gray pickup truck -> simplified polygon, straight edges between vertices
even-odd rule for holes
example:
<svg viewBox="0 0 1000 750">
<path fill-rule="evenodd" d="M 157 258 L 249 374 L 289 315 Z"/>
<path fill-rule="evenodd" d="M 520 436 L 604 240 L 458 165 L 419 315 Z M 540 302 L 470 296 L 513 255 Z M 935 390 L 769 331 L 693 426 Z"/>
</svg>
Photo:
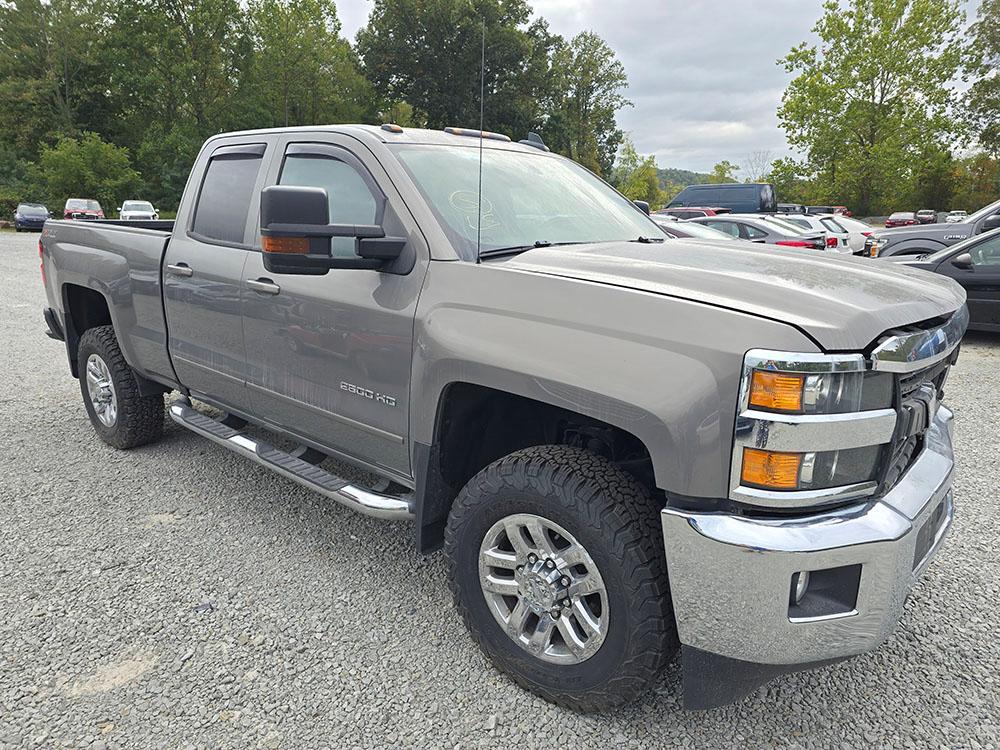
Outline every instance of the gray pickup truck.
<svg viewBox="0 0 1000 750">
<path fill-rule="evenodd" d="M 982 208 L 959 222 L 925 224 L 877 230 L 869 235 L 865 242 L 864 248 L 856 253 L 869 257 L 884 257 L 904 255 L 911 256 L 927 255 L 938 251 L 974 236 L 1000 228 L 1000 200 Z"/>
<path fill-rule="evenodd" d="M 455 602 L 474 638 L 500 669 L 548 700 L 582 711 L 606 710 L 640 695 L 680 650 L 685 706 L 704 709 L 733 701 L 782 673 L 829 663 L 874 648 L 892 633 L 913 584 L 939 548 L 952 520 L 952 415 L 940 400 L 968 320 L 963 290 L 951 280 L 904 267 L 873 269 L 865 259 L 741 244 L 665 238 L 644 212 L 592 174 L 537 143 L 458 129 L 440 132 L 387 125 L 322 127 L 229 133 L 208 139 L 194 166 L 174 222 L 46 221 L 40 245 L 50 336 L 63 340 L 90 419 L 100 439 L 121 450 L 153 442 L 162 434 L 166 392 L 169 417 L 187 429 L 346 506 L 378 518 L 411 520 L 418 550 L 446 549 Z M 345 479 L 345 464 L 373 477 L 365 483 Z"/>
</svg>

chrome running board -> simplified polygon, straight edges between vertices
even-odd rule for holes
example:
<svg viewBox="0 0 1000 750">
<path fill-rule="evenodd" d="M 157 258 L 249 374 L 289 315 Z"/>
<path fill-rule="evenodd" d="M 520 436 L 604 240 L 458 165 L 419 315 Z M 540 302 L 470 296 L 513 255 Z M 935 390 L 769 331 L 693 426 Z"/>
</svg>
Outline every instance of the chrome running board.
<svg viewBox="0 0 1000 750">
<path fill-rule="evenodd" d="M 177 401 L 169 406 L 169 415 L 176 423 L 283 476 L 365 515 L 388 520 L 413 519 L 413 493 L 402 495 L 383 494 L 354 485 L 320 467 L 248 435 L 196 410 L 188 403 Z"/>
</svg>

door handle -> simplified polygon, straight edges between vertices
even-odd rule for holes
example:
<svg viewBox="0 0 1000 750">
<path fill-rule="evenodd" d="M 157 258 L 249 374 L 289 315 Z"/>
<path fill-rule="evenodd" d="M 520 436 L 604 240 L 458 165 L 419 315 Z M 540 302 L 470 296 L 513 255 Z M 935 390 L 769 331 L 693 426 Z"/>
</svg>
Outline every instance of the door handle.
<svg viewBox="0 0 1000 750">
<path fill-rule="evenodd" d="M 191 277 L 194 272 L 186 263 L 181 262 L 174 264 L 170 264 L 166 266 L 166 270 L 172 275 L 184 277 Z"/>
<path fill-rule="evenodd" d="M 258 293 L 270 295 L 276 295 L 280 293 L 280 286 L 268 279 L 262 278 L 254 280 L 248 280 L 246 283 L 247 287 Z"/>
</svg>

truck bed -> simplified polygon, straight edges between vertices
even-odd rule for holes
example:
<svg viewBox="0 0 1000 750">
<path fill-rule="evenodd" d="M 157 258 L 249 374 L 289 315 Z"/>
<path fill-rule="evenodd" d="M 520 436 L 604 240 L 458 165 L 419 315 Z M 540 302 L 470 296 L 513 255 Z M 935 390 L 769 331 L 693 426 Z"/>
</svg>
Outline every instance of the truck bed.
<svg viewBox="0 0 1000 750">
<path fill-rule="evenodd" d="M 46 292 L 50 305 L 65 316 L 66 307 L 85 290 L 96 292 L 104 297 L 125 358 L 141 375 L 162 382 L 174 382 L 174 375 L 167 353 L 166 328 L 161 297 L 161 263 L 173 226 L 173 221 L 126 222 L 114 220 L 92 221 L 68 220 L 48 220 L 45 225 L 42 240 L 44 251 L 42 258 L 46 279 Z"/>
</svg>

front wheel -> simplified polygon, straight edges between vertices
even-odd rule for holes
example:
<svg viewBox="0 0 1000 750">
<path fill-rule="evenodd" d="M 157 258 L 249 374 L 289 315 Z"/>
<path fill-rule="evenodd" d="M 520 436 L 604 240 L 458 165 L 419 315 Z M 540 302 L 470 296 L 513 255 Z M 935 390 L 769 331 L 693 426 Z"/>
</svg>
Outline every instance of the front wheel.
<svg viewBox="0 0 1000 750">
<path fill-rule="evenodd" d="M 123 357 L 112 325 L 87 329 L 79 341 L 78 358 L 78 371 L 82 395 L 87 413 L 99 437 L 108 444 L 120 449 L 129 449 L 157 441 L 162 436 L 164 413 L 162 394 L 142 396 L 135 374 Z"/>
<path fill-rule="evenodd" d="M 468 483 L 454 503 L 447 525 L 445 540 L 454 597 L 469 630 L 495 665 L 524 687 L 553 702 L 580 711 L 603 711 L 622 704 L 646 691 L 677 647 L 677 643 L 657 512 L 646 491 L 635 479 L 598 455 L 565 446 L 541 446 L 518 451 L 488 466 Z"/>
</svg>

